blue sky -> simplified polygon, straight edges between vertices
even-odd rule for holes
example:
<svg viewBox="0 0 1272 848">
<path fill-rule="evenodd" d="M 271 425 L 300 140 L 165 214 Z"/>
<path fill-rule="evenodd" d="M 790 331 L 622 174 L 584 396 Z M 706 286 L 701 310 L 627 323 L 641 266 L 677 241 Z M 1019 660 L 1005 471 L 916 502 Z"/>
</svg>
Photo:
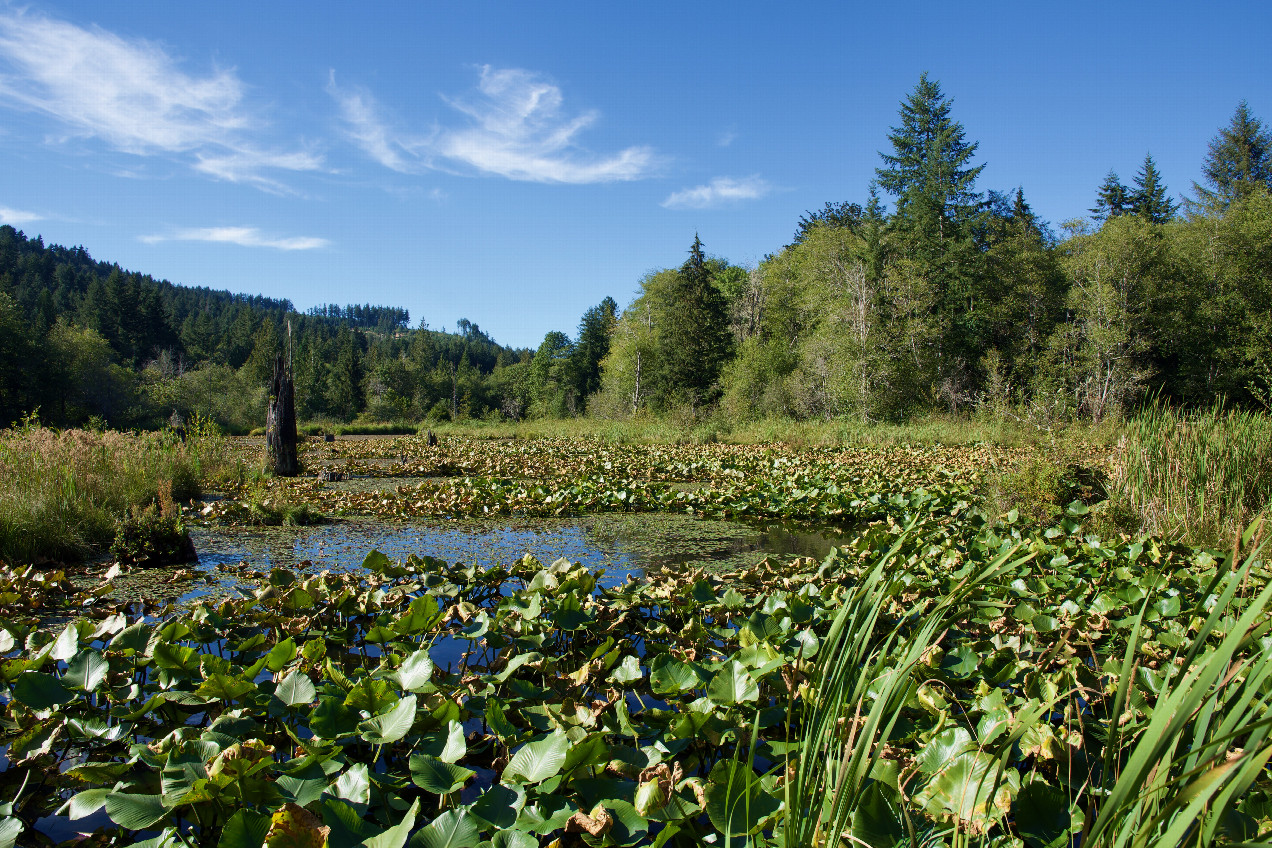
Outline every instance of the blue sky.
<svg viewBox="0 0 1272 848">
<path fill-rule="evenodd" d="M 400 305 L 438 330 L 465 316 L 502 343 L 534 347 L 550 329 L 574 334 L 581 314 L 608 294 L 625 306 L 646 271 L 682 263 L 696 231 L 712 254 L 751 266 L 789 242 L 800 214 L 830 201 L 863 201 L 901 102 L 924 70 L 941 83 L 985 167 L 979 186 L 1007 191 L 1021 185 L 1036 211 L 1055 224 L 1084 213 L 1110 167 L 1128 184 L 1150 150 L 1173 195 L 1188 193 L 1211 140 L 1243 97 L 1266 123 L 1272 121 L 1272 14 L 1265 3 L 874 3 L 431 3 L 239 2 L 0 2 L 0 222 L 173 282 L 290 298 L 301 310 L 323 302 Z"/>
</svg>

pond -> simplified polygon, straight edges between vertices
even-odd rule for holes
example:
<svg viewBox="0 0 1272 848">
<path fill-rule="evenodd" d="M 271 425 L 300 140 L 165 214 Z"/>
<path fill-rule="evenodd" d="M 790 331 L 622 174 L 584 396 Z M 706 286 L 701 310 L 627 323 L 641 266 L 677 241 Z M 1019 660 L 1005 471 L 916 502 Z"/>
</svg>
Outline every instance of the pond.
<svg viewBox="0 0 1272 848">
<path fill-rule="evenodd" d="M 239 562 L 263 572 L 277 566 L 305 572 L 358 569 L 369 550 L 379 550 L 398 561 L 412 554 L 436 557 L 450 562 L 489 565 L 514 561 L 529 553 L 545 564 L 563 557 L 592 569 L 605 569 L 604 585 L 616 585 L 631 576 L 640 579 L 645 571 L 692 564 L 721 572 L 749 565 L 768 555 L 823 557 L 845 537 L 832 530 L 813 531 L 781 525 L 756 526 L 734 522 L 696 519 L 686 515 L 646 513 L 597 515 L 553 520 L 453 520 L 383 521 L 371 519 L 340 519 L 328 524 L 306 527 L 260 528 L 194 528 L 191 533 L 206 582 L 186 593 L 183 600 L 232 590 Z"/>
</svg>

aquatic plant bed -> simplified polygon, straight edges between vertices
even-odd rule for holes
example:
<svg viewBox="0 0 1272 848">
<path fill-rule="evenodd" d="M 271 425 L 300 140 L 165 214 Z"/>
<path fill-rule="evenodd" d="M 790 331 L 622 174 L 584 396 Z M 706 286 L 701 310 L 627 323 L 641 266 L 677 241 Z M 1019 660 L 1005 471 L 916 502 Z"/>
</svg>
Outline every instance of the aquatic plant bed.
<svg viewBox="0 0 1272 848">
<path fill-rule="evenodd" d="M 965 500 L 987 470 L 1013 464 L 1021 452 L 988 446 L 855 448 L 793 448 L 782 445 L 612 445 L 582 440 L 550 439 L 485 441 L 448 438 L 432 448 L 420 437 L 305 442 L 302 459 L 312 476 L 231 487 L 227 498 L 204 506 L 201 517 L 207 521 L 251 522 L 253 505 L 304 505 L 327 515 L 369 515 L 398 518 L 510 515 L 555 516 L 603 512 L 669 512 L 723 518 L 796 521 L 848 525 L 887 514 L 887 499 L 923 489 L 950 508 Z M 346 480 L 326 483 L 312 474 L 337 470 Z M 403 478 L 400 486 L 387 486 L 384 479 Z M 248 442 L 240 450 L 257 450 Z"/>
<path fill-rule="evenodd" d="M 1143 540 L 1102 541 L 1082 531 L 1082 509 L 1044 533 L 946 508 L 944 498 L 922 494 L 889 498 L 892 513 L 823 559 L 771 560 L 719 576 L 680 566 L 614 585 L 587 567 L 527 559 L 492 568 L 370 553 L 364 571 L 306 575 L 278 567 L 246 596 L 154 618 L 105 600 L 106 588 L 76 593 L 59 576 L 9 570 L 0 576 L 0 671 L 5 701 L 0 844 L 69 840 L 88 832 L 96 845 L 440 846 L 825 844 L 828 832 L 871 846 L 978 842 L 1046 848 L 1076 844 L 1179 844 L 1187 834 L 1242 843 L 1268 831 L 1271 673 L 1266 566 L 1252 538 L 1229 558 Z M 84 616 L 66 627 L 42 630 L 30 606 Z"/>
</svg>

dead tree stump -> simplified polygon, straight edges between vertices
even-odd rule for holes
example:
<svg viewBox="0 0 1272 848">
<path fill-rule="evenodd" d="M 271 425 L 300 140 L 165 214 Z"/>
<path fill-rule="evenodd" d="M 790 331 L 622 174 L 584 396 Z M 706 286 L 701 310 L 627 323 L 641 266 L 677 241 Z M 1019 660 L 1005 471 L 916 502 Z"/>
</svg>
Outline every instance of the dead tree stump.
<svg viewBox="0 0 1272 848">
<path fill-rule="evenodd" d="M 294 401 L 294 387 L 290 365 L 281 354 L 276 357 L 268 404 L 266 434 L 268 468 L 277 476 L 288 477 L 296 476 L 299 472 L 297 444 L 298 440 Z"/>
</svg>

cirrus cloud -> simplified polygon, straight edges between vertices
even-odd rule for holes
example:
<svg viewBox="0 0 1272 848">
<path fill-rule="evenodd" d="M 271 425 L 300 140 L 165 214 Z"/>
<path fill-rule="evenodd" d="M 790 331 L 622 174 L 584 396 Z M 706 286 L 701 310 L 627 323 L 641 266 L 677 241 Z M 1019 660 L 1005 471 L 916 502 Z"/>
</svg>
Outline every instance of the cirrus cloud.
<svg viewBox="0 0 1272 848">
<path fill-rule="evenodd" d="M 5 207 L 0 207 L 0 224 L 5 224 L 16 227 L 31 223 L 38 221 L 44 220 L 44 216 L 33 212 L 26 211 Z"/>
<path fill-rule="evenodd" d="M 631 146 L 609 155 L 592 154 L 580 145 L 580 134 L 595 123 L 600 115 L 594 110 L 571 116 L 565 111 L 562 90 L 543 75 L 521 69 L 500 69 L 482 65 L 477 89 L 466 96 L 442 99 L 469 120 L 465 127 L 439 127 L 425 135 L 406 133 L 387 124 L 373 96 L 364 89 L 336 87 L 333 74 L 329 92 L 338 102 L 349 138 L 381 165 L 406 174 L 426 169 L 500 176 L 513 180 L 549 183 L 582 184 L 637 180 L 647 176 L 657 163 L 651 147 Z"/>
<path fill-rule="evenodd" d="M 709 183 L 674 192 L 665 199 L 661 205 L 670 209 L 705 209 L 729 203 L 758 199 L 769 193 L 771 186 L 757 174 L 745 178 L 719 177 L 714 179 Z"/>
<path fill-rule="evenodd" d="M 325 247 L 330 243 L 327 239 L 312 237 L 292 237 L 282 238 L 265 236 L 256 227 L 222 227 L 194 228 L 179 230 L 169 235 L 153 235 L 143 236 L 140 240 L 148 244 L 154 244 L 169 241 L 193 241 L 232 244 L 245 247 L 262 247 L 286 251 L 310 250 Z"/>
<path fill-rule="evenodd" d="M 217 69 L 203 76 L 186 74 L 162 46 L 140 39 L 130 40 L 96 27 L 88 29 L 38 14 L 15 12 L 0 15 L 0 101 L 55 120 L 58 131 L 49 136 L 97 138 L 118 151 L 136 155 L 193 155 L 195 169 L 228 181 L 251 183 L 270 190 L 281 190 L 279 182 L 261 174 L 268 169 L 307 171 L 321 167 L 321 157 L 311 152 L 268 150 L 256 142 L 250 133 L 263 125 L 260 114 L 244 107 L 245 87 L 232 70 Z"/>
</svg>

